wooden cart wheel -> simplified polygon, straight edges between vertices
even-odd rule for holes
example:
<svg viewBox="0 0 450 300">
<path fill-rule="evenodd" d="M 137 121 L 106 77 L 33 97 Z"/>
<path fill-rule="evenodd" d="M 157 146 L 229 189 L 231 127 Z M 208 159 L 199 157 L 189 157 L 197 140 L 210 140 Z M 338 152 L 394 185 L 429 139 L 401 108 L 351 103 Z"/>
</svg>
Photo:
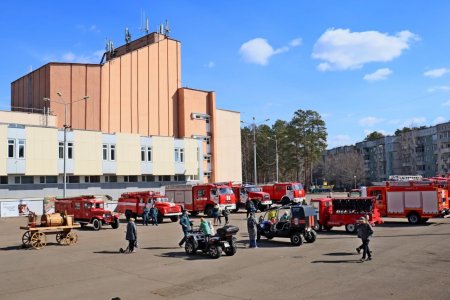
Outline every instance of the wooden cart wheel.
<svg viewBox="0 0 450 300">
<path fill-rule="evenodd" d="M 29 231 L 27 231 L 23 234 L 22 239 L 22 243 L 23 247 L 29 247 L 30 245 L 31 236 L 31 232 Z"/>
<path fill-rule="evenodd" d="M 31 237 L 31 246 L 36 249 L 40 249 L 46 246 L 47 241 L 46 240 L 46 236 L 44 233 L 40 232 L 35 232 Z"/>
<path fill-rule="evenodd" d="M 66 243 L 66 233 L 62 232 L 63 233 L 57 233 L 56 236 L 56 240 L 58 244 L 62 245 Z"/>
<path fill-rule="evenodd" d="M 66 240 L 66 244 L 70 246 L 71 245 L 73 245 L 77 243 L 78 237 L 76 233 L 71 231 L 72 232 L 67 233 L 65 240 Z"/>
</svg>

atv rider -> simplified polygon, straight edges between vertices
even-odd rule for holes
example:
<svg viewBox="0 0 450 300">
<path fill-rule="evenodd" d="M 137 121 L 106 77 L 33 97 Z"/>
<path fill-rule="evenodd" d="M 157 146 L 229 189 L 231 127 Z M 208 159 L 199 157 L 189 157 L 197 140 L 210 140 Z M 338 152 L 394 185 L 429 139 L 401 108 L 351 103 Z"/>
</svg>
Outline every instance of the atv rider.
<svg viewBox="0 0 450 300">
<path fill-rule="evenodd" d="M 207 251 L 209 248 L 209 242 L 211 234 L 211 229 L 208 222 L 202 217 L 200 220 L 201 221 L 200 226 L 200 230 L 204 233 L 205 237 L 205 249 L 203 250 Z"/>
</svg>

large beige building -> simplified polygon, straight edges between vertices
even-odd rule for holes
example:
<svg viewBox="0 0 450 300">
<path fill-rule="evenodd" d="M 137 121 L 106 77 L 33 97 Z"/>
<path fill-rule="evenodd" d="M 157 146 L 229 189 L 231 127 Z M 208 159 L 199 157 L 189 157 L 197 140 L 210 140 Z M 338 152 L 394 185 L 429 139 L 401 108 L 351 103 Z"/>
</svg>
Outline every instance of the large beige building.
<svg viewBox="0 0 450 300">
<path fill-rule="evenodd" d="M 142 182 L 198 181 L 202 182 L 225 181 L 241 181 L 240 113 L 232 111 L 216 109 L 215 92 L 181 87 L 181 43 L 162 34 L 152 33 L 105 53 L 100 64 L 49 63 L 11 83 L 11 98 L 12 114 L 22 111 L 23 115 L 19 121 L 0 119 L 0 139 L 5 145 L 0 148 L 15 153 L 3 153 L 0 149 L 0 175 L 5 176 L 8 185 L 21 181 L 15 177 L 26 176 L 37 176 L 32 181 L 42 181 L 40 176 L 61 176 L 61 158 L 62 129 L 65 124 L 71 126 L 67 144 L 71 157 L 68 166 L 68 173 L 74 184 L 91 184 L 91 179 L 97 183 L 111 183 L 111 178 L 119 183 Z M 31 110 L 44 112 L 32 123 L 25 120 L 36 115 L 23 113 Z M 14 170 L 11 166 L 20 158 L 24 159 L 23 168 Z M 18 152 L 24 142 L 25 151 L 21 158 Z M 23 128 L 11 128 L 11 124 L 28 125 Z M 55 184 L 62 183 L 59 177 Z"/>
</svg>

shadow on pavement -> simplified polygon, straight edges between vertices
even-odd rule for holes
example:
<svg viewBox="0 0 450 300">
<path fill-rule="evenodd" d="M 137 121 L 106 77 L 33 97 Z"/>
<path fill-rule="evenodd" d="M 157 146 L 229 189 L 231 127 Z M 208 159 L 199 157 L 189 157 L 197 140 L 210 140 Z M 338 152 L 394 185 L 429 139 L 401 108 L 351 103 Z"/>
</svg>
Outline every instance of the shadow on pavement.
<svg viewBox="0 0 450 300">
<path fill-rule="evenodd" d="M 382 224 L 378 224 L 374 227 L 377 228 L 377 227 L 386 228 L 392 228 L 411 227 L 426 227 L 434 224 L 432 223 L 423 223 L 415 225 L 410 224 L 407 222 L 396 222 L 386 221 Z"/>
<path fill-rule="evenodd" d="M 208 259 L 212 259 L 212 258 L 205 254 L 201 254 L 199 253 L 195 255 L 188 255 L 183 251 L 184 252 L 178 251 L 180 252 L 169 252 L 163 253 L 159 255 L 154 255 L 160 257 L 177 258 L 187 260 L 195 260 Z"/>
<path fill-rule="evenodd" d="M 345 256 L 356 255 L 356 253 L 348 252 L 335 252 L 331 253 L 327 253 L 323 255 L 332 256 Z"/>
<path fill-rule="evenodd" d="M 151 250 L 163 250 L 178 249 L 183 249 L 184 247 L 182 248 L 178 246 L 176 247 L 145 247 L 140 249 Z"/>
<path fill-rule="evenodd" d="M 17 245 L 13 246 L 9 246 L 0 248 L 0 251 L 4 251 L 17 250 L 28 249 L 28 247 L 24 247 L 23 245 Z"/>
<path fill-rule="evenodd" d="M 92 253 L 99 254 L 122 254 L 119 250 L 115 251 L 105 250 L 101 251 L 95 251 Z"/>
<path fill-rule="evenodd" d="M 310 262 L 312 263 L 331 263 L 329 264 L 338 263 L 361 263 L 363 262 L 358 259 L 356 260 L 320 260 Z"/>
<path fill-rule="evenodd" d="M 259 240 L 257 243 L 258 248 L 269 248 L 288 247 L 293 247 L 290 242 L 289 239 L 286 239 L 286 241 L 270 240 L 264 239 Z M 249 242 L 245 240 L 242 240 L 235 242 L 239 245 L 246 245 L 250 243 Z M 245 246 L 244 247 L 241 248 L 245 248 Z"/>
</svg>

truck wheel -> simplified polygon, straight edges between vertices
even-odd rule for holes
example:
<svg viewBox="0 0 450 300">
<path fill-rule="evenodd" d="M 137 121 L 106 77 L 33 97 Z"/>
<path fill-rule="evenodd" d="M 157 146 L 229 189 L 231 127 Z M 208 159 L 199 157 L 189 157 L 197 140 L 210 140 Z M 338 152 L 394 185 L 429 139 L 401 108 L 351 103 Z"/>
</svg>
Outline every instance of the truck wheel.
<svg viewBox="0 0 450 300">
<path fill-rule="evenodd" d="M 346 224 L 345 227 L 346 232 L 350 233 L 352 234 L 356 232 L 356 228 L 355 224 Z"/>
<path fill-rule="evenodd" d="M 259 208 L 260 212 L 264 212 L 266 210 L 267 206 L 262 204 L 261 203 L 260 201 L 258 204 L 258 210 Z"/>
<path fill-rule="evenodd" d="M 224 249 L 225 254 L 228 256 L 232 256 L 236 253 L 237 249 L 237 248 L 236 244 L 234 240 L 233 240 L 229 242 L 230 246 L 230 247 Z"/>
<path fill-rule="evenodd" d="M 309 231 L 306 231 L 304 235 L 304 237 L 306 241 L 306 242 L 311 243 L 315 242 L 315 241 L 317 237 L 317 233 L 313 230 Z"/>
<path fill-rule="evenodd" d="M 408 222 L 413 225 L 415 225 L 419 224 L 421 219 L 418 213 L 414 212 L 412 212 L 406 217 L 408 218 Z"/>
<path fill-rule="evenodd" d="M 291 244 L 295 246 L 299 246 L 302 245 L 302 238 L 300 233 L 298 232 L 296 232 L 292 234 L 290 240 L 291 238 Z"/>
<path fill-rule="evenodd" d="M 162 214 L 158 213 L 157 218 L 158 223 L 163 223 L 164 216 Z"/>
<path fill-rule="evenodd" d="M 426 223 L 429 219 L 430 218 L 421 218 L 421 223 Z"/>
<path fill-rule="evenodd" d="M 111 227 L 114 229 L 118 229 L 119 227 L 119 225 L 120 223 L 118 218 L 117 218 L 111 223 Z"/>
<path fill-rule="evenodd" d="M 205 209 L 205 215 L 210 218 L 213 217 L 213 207 L 212 205 L 208 205 Z"/>
<path fill-rule="evenodd" d="M 102 227 L 102 222 L 98 219 L 93 219 L 92 223 L 93 225 L 94 230 L 97 231 L 101 229 Z"/>
<path fill-rule="evenodd" d="M 177 222 L 179 220 L 179 216 L 178 215 L 176 216 L 171 216 L 170 219 L 172 222 Z"/>
<path fill-rule="evenodd" d="M 186 240 L 185 247 L 185 252 L 189 255 L 194 255 L 196 254 L 196 250 L 197 250 L 193 241 L 192 240 L 188 240 L 187 242 Z"/>
<path fill-rule="evenodd" d="M 234 213 L 238 213 L 239 211 L 239 206 L 237 205 L 236 209 L 233 210 Z"/>
<path fill-rule="evenodd" d="M 222 248 L 220 246 L 216 245 L 211 245 L 209 249 L 209 254 L 211 258 L 217 259 L 221 257 L 222 252 Z"/>
<path fill-rule="evenodd" d="M 286 205 L 290 203 L 292 201 L 287 197 L 283 197 L 281 200 L 281 204 L 284 205 Z"/>
<path fill-rule="evenodd" d="M 323 226 L 321 224 L 317 223 L 316 223 L 313 228 L 315 231 L 319 232 L 323 231 Z"/>
<path fill-rule="evenodd" d="M 324 226 L 324 228 L 323 226 L 324 230 L 329 231 L 334 227 L 332 226 Z"/>
</svg>

